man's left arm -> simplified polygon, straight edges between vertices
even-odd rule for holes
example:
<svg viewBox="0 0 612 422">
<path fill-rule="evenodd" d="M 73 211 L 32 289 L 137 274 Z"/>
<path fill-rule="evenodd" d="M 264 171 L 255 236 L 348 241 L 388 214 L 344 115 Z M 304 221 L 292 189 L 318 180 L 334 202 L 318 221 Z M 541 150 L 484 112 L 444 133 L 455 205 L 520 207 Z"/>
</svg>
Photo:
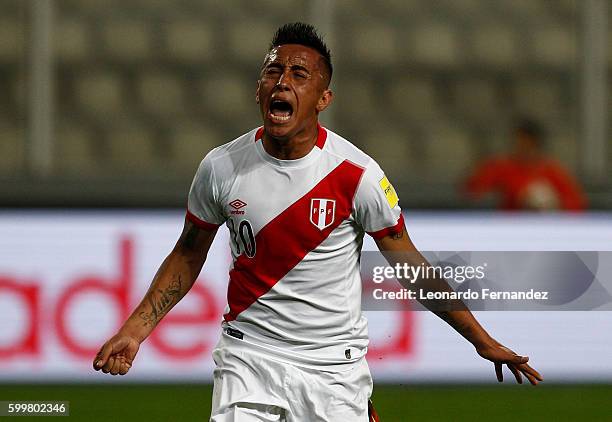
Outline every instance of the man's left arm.
<svg viewBox="0 0 612 422">
<path fill-rule="evenodd" d="M 452 300 L 440 305 L 440 301 L 436 301 L 435 306 L 430 301 L 420 301 L 423 305 L 445 321 L 474 346 L 478 354 L 482 357 L 493 362 L 498 381 L 503 382 L 502 366 L 507 365 L 519 384 L 522 384 L 522 375 L 526 377 L 532 385 L 537 385 L 539 381 L 543 381 L 542 376 L 534 369 L 527 364 L 529 358 L 517 354 L 493 339 L 479 323 L 461 300 Z M 392 252 L 385 255 L 390 265 L 430 266 L 426 259 L 421 255 L 412 242 L 404 226 L 401 231 L 376 239 L 377 246 L 381 252 Z M 440 278 L 433 279 L 421 279 L 410 285 L 405 287 L 411 289 L 418 288 L 427 291 L 452 291 L 452 289 L 444 279 Z"/>
</svg>

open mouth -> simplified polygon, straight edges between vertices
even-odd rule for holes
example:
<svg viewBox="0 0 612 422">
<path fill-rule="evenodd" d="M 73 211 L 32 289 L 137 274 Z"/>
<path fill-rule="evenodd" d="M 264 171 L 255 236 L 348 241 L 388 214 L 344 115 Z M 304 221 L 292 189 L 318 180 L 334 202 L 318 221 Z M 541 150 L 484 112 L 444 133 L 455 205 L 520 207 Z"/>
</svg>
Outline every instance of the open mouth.
<svg viewBox="0 0 612 422">
<path fill-rule="evenodd" d="M 271 102 L 270 107 L 269 116 L 273 121 L 282 122 L 289 120 L 293 112 L 293 107 L 289 102 L 282 100 L 275 99 Z"/>
</svg>

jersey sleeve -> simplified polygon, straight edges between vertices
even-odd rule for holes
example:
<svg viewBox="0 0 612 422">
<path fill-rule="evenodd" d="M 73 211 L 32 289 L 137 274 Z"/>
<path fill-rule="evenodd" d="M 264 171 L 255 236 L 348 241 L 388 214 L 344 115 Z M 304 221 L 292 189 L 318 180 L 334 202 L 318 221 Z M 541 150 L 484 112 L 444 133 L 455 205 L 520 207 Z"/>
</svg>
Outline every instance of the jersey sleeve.
<svg viewBox="0 0 612 422">
<path fill-rule="evenodd" d="M 220 190 L 215 175 L 210 152 L 202 161 L 199 166 L 191 185 L 188 197 L 187 218 L 198 227 L 208 230 L 214 230 L 225 222 L 226 219 L 223 213 L 223 209 L 219 199 L 219 194 Z"/>
<path fill-rule="evenodd" d="M 356 194 L 354 202 L 355 216 L 357 222 L 363 229 L 366 232 L 375 239 L 379 239 L 383 237 L 401 232 L 404 227 L 404 223 L 399 203 L 399 199 L 395 190 L 380 167 L 376 162 L 372 161 L 367 166 Z"/>
</svg>

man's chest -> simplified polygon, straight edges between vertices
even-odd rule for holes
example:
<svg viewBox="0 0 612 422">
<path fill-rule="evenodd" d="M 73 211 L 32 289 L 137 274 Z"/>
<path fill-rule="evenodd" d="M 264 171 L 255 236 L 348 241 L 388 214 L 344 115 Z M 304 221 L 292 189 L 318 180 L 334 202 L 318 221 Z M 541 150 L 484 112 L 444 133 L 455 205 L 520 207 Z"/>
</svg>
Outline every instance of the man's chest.
<svg viewBox="0 0 612 422">
<path fill-rule="evenodd" d="M 347 221 L 352 211 L 352 201 L 360 175 L 355 173 L 350 165 L 343 164 L 330 169 L 318 167 L 306 168 L 299 171 L 283 172 L 268 169 L 264 172 L 256 173 L 237 178 L 225 191 L 221 198 L 221 206 L 234 241 L 241 246 L 242 252 L 254 249 L 256 237 L 277 243 L 283 238 L 287 242 L 296 240 L 303 243 L 325 239 L 336 228 Z M 284 247 L 281 243 L 275 247 Z"/>
<path fill-rule="evenodd" d="M 309 220 L 313 199 L 327 200 L 332 205 L 335 198 L 343 193 L 339 191 L 335 192 L 333 186 L 329 186 L 329 173 L 334 171 L 321 166 L 313 166 L 306 168 L 285 170 L 265 167 L 252 172 L 239 175 L 229 184 L 225 188 L 220 196 L 220 206 L 225 217 L 234 224 L 239 224 L 243 221 L 248 221 L 255 233 L 274 221 L 283 220 L 284 224 L 289 223 L 293 226 L 297 226 Z M 289 215 L 296 221 L 286 220 Z"/>
</svg>

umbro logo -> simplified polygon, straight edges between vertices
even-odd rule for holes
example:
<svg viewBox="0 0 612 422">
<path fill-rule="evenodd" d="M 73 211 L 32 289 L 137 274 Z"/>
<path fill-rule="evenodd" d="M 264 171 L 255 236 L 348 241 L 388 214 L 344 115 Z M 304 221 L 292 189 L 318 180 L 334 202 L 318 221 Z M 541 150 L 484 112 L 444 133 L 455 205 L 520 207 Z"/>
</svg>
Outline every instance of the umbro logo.
<svg viewBox="0 0 612 422">
<path fill-rule="evenodd" d="M 241 209 L 247 206 L 247 203 L 239 199 L 236 199 L 229 203 L 229 205 L 234 209 L 230 211 L 231 214 L 236 215 L 241 215 L 245 214 L 245 211 Z"/>
</svg>

